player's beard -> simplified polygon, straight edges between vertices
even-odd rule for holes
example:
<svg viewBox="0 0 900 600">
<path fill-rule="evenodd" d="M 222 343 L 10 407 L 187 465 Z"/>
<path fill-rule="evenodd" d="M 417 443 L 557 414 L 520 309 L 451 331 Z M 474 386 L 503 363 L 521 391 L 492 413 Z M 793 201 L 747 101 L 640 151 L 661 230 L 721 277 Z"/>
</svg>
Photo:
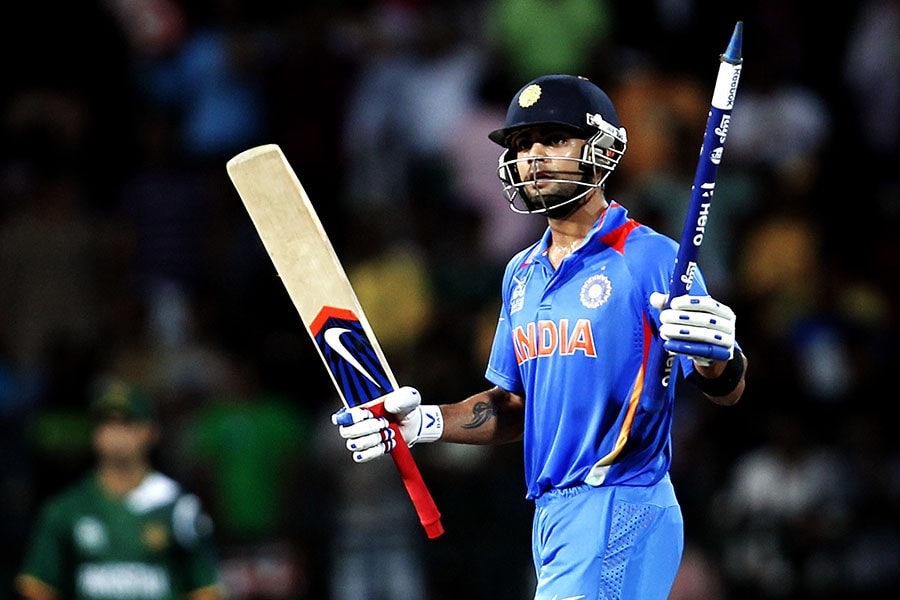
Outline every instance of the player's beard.
<svg viewBox="0 0 900 600">
<path fill-rule="evenodd" d="M 568 202 L 584 189 L 577 183 L 569 183 L 551 182 L 545 184 L 544 189 L 533 185 L 526 185 L 519 190 L 522 195 L 526 206 L 533 210 L 543 210 L 543 214 L 551 218 L 558 219 L 565 218 L 581 205 L 581 202 Z"/>
</svg>

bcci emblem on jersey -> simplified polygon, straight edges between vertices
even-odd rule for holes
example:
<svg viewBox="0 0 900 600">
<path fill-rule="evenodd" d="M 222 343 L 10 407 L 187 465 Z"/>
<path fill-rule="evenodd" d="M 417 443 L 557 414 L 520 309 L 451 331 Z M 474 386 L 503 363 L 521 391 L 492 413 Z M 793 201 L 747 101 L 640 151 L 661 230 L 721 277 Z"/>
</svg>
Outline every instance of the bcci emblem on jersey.
<svg viewBox="0 0 900 600">
<path fill-rule="evenodd" d="M 602 275 L 594 275 L 587 279 L 583 285 L 580 292 L 580 299 L 583 306 L 590 309 L 597 308 L 607 302 L 610 296 L 611 290 L 611 283 L 608 276 Z"/>
</svg>

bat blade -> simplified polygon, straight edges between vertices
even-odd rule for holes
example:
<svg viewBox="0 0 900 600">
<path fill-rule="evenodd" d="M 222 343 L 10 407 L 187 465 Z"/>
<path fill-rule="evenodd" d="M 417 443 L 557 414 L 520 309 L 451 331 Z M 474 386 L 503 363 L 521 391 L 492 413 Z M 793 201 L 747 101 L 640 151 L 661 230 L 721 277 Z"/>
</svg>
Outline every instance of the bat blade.
<svg viewBox="0 0 900 600">
<path fill-rule="evenodd" d="M 397 387 L 395 379 L 344 270 L 306 192 L 278 145 L 271 144 L 245 150 L 227 162 L 227 171 L 244 204 L 274 266 L 305 326 L 310 333 L 344 403 L 348 407 L 363 404 Z M 343 376 L 347 360 L 341 364 L 331 359 L 335 356 L 324 335 L 329 331 L 327 318 L 328 314 L 343 315 L 345 320 L 354 322 L 353 333 L 355 343 L 342 339 L 342 348 L 365 347 L 377 362 L 380 373 L 378 390 L 369 390 L 370 398 L 347 393 L 350 387 Z"/>
<path fill-rule="evenodd" d="M 268 144 L 246 150 L 227 161 L 227 171 L 287 292 L 310 335 L 344 405 L 348 407 L 367 405 L 377 414 L 383 414 L 383 407 L 374 401 L 398 387 L 396 380 L 347 276 L 304 188 L 278 145 Z M 428 537 L 435 538 L 443 533 L 440 515 L 396 423 L 391 425 L 398 440 L 396 447 L 391 453 Z"/>
</svg>

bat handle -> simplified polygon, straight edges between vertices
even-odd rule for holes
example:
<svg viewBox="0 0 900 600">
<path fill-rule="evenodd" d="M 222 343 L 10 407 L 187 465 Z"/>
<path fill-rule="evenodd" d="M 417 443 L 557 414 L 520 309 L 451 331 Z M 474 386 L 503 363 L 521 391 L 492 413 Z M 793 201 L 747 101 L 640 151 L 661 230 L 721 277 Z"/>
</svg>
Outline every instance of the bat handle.
<svg viewBox="0 0 900 600">
<path fill-rule="evenodd" d="M 399 426 L 394 422 L 390 426 L 394 432 L 397 443 L 391 454 L 409 496 L 412 501 L 421 523 L 424 528 L 429 539 L 437 538 L 445 532 L 440 519 L 440 513 L 423 479 L 409 448 L 400 431 Z M 367 407 L 377 416 L 387 416 L 382 403 Z"/>
</svg>

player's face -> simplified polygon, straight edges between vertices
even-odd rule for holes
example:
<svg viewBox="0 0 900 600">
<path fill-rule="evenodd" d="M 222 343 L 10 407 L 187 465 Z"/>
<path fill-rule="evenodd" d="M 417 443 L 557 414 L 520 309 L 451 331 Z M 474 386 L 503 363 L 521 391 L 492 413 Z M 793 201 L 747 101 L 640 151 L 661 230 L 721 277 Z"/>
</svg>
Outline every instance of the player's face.
<svg viewBox="0 0 900 600">
<path fill-rule="evenodd" d="M 581 181 L 584 175 L 579 162 L 585 141 L 579 138 L 573 137 L 571 132 L 562 128 L 539 127 L 522 130 L 514 134 L 510 141 L 510 146 L 516 153 L 518 174 L 521 181 L 526 184 L 520 191 L 532 198 L 540 196 L 551 197 L 572 197 L 578 190 L 580 186 L 566 181 Z"/>
<path fill-rule="evenodd" d="M 100 461 L 125 462 L 139 461 L 146 458 L 155 440 L 156 430 L 154 426 L 148 422 L 117 419 L 107 419 L 97 425 L 94 434 L 94 443 L 97 454 Z"/>
</svg>

